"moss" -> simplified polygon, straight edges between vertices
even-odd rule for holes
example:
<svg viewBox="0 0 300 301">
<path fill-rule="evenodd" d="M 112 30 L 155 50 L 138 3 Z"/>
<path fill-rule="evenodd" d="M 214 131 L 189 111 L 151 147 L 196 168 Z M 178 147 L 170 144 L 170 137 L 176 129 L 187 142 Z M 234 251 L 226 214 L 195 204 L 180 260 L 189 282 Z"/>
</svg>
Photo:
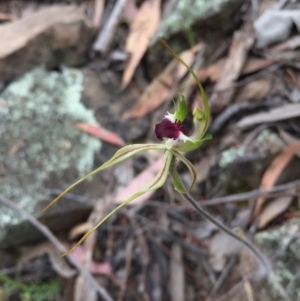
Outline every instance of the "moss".
<svg viewBox="0 0 300 301">
<path fill-rule="evenodd" d="M 9 85 L 0 96 L 0 134 L 1 138 L 0 151 L 0 169 L 4 175 L 0 176 L 0 193 L 15 201 L 32 213 L 37 203 L 41 200 L 45 200 L 45 186 L 53 181 L 59 184 L 60 188 L 87 172 L 93 168 L 94 154 L 99 151 L 101 145 L 99 140 L 77 130 L 74 126 L 74 122 L 85 122 L 97 124 L 92 111 L 85 108 L 80 101 L 82 89 L 83 74 L 78 70 L 65 68 L 62 72 L 48 72 L 42 67 L 33 70 Z M 0 227 L 20 222 L 20 217 L 6 208 L 0 207 Z M 69 179 L 63 180 L 62 176 L 69 170 Z"/>
</svg>

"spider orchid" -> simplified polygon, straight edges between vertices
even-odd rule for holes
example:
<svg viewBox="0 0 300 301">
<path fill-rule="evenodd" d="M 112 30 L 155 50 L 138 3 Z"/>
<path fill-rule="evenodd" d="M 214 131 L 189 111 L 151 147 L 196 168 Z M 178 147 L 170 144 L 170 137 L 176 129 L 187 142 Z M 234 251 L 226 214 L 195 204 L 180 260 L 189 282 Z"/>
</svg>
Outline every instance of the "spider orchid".
<svg viewBox="0 0 300 301">
<path fill-rule="evenodd" d="M 209 125 L 210 119 L 210 112 L 206 95 L 203 88 L 195 74 L 189 66 L 162 40 L 161 41 L 164 45 L 172 54 L 177 60 L 185 66 L 196 81 L 202 97 L 203 105 L 203 109 L 196 107 L 193 112 L 194 131 L 189 137 L 183 123 L 187 114 L 187 106 L 184 96 L 180 94 L 175 103 L 175 112 L 172 114 L 168 113 L 160 123 L 156 124 L 155 129 L 155 133 L 158 139 L 164 142 L 163 144 L 135 144 L 126 146 L 117 151 L 113 157 L 105 163 L 70 186 L 48 205 L 43 211 L 45 211 L 67 193 L 75 186 L 93 175 L 106 168 L 110 167 L 127 159 L 141 152 L 149 150 L 155 150 L 164 151 L 163 163 L 160 170 L 153 180 L 114 209 L 101 220 L 90 230 L 85 234 L 73 248 L 68 251 L 65 255 L 71 252 L 79 245 L 95 230 L 110 217 L 120 209 L 128 204 L 133 200 L 146 192 L 158 189 L 163 186 L 166 181 L 168 174 L 172 176 L 174 187 L 179 193 L 186 193 L 194 184 L 196 180 L 196 172 L 191 162 L 185 158 L 181 152 L 191 151 L 197 149 L 206 140 L 211 139 L 211 135 L 205 135 Z M 180 160 L 187 166 L 192 178 L 192 185 L 186 190 L 175 167 L 175 158 Z"/>
</svg>

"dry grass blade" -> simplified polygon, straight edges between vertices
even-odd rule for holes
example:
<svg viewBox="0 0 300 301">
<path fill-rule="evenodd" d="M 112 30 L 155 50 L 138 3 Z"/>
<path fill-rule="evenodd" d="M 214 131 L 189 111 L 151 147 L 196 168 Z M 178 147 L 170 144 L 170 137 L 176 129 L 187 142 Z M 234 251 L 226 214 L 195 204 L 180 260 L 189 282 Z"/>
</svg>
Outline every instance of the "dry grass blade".
<svg viewBox="0 0 300 301">
<path fill-rule="evenodd" d="M 150 42 L 150 40 L 155 33 L 160 21 L 160 0 L 146 0 L 142 5 L 140 9 L 137 13 L 130 27 L 130 33 L 127 39 L 125 49 L 130 54 L 130 58 L 127 65 L 123 75 L 122 82 L 122 88 L 124 88 L 128 85 L 131 80 L 135 70 L 146 51 Z"/>
</svg>

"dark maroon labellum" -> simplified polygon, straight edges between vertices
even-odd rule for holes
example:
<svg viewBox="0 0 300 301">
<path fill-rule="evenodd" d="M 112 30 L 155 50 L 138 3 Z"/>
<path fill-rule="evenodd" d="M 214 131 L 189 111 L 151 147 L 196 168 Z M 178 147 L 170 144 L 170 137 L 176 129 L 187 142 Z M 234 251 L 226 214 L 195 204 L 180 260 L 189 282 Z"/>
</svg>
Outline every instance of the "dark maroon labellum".
<svg viewBox="0 0 300 301">
<path fill-rule="evenodd" d="M 181 122 L 176 120 L 175 123 L 170 120 L 171 119 L 165 118 L 160 123 L 156 124 L 155 129 L 155 133 L 157 137 L 159 140 L 163 140 L 163 138 L 169 138 L 177 140 L 179 137 L 180 133 L 187 135 L 187 130 L 186 130 Z"/>
</svg>

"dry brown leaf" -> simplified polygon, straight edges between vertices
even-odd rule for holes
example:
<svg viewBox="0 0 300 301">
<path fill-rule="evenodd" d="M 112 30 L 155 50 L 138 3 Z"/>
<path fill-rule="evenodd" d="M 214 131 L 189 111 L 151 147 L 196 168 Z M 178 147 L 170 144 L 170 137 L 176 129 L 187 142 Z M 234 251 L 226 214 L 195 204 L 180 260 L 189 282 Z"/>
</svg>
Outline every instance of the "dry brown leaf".
<svg viewBox="0 0 300 301">
<path fill-rule="evenodd" d="M 214 235 L 210 241 L 209 248 L 209 261 L 211 266 L 213 270 L 217 272 L 221 272 L 225 266 L 226 264 L 227 258 L 239 252 L 243 246 L 242 243 L 235 239 L 230 236 L 224 232 L 219 232 Z"/>
<path fill-rule="evenodd" d="M 283 120 L 300 116 L 300 105 L 299 103 L 297 104 L 291 104 L 285 105 L 281 107 L 277 107 L 267 112 L 264 112 L 250 115 L 240 120 L 236 125 L 239 128 L 243 128 L 251 126 L 257 124 L 268 122 L 272 122 L 280 120 Z"/>
<path fill-rule="evenodd" d="M 114 203 L 116 204 L 120 204 L 138 191 L 149 183 L 156 175 L 160 169 L 163 163 L 163 156 L 161 155 L 157 160 L 142 172 L 139 174 L 119 193 L 117 195 L 114 199 Z M 132 201 L 131 204 L 138 204 L 142 203 L 148 199 L 155 191 L 149 191 Z"/>
<path fill-rule="evenodd" d="M 234 33 L 233 41 L 230 48 L 229 55 L 227 59 L 221 76 L 214 88 L 214 91 L 209 100 L 212 112 L 218 112 L 225 108 L 230 102 L 234 94 L 234 90 L 233 85 L 234 81 L 238 78 L 242 70 L 247 58 L 248 51 L 252 47 L 254 40 L 254 36 L 253 31 L 251 26 L 246 25 L 240 30 Z"/>
<path fill-rule="evenodd" d="M 293 50 L 299 47 L 300 45 L 300 35 L 296 35 L 298 36 L 295 36 L 269 49 L 269 51 L 272 55 L 273 54 L 284 51 L 289 50 Z"/>
<path fill-rule="evenodd" d="M 182 257 L 182 247 L 178 244 L 173 244 L 171 248 L 170 270 L 170 290 L 171 300 L 176 301 L 181 301 L 185 300 L 185 281 L 184 276 L 185 274 L 183 266 Z"/>
<path fill-rule="evenodd" d="M 248 59 L 244 66 L 241 74 L 245 75 L 246 74 L 256 72 L 269 66 L 273 64 L 274 64 L 275 61 L 274 60 L 264 59 L 251 58 L 249 59 Z"/>
<path fill-rule="evenodd" d="M 94 5 L 93 23 L 93 25 L 95 28 L 99 28 L 101 23 L 102 18 L 104 10 L 104 0 L 95 0 Z"/>
<path fill-rule="evenodd" d="M 260 186 L 260 189 L 268 189 L 273 187 L 286 166 L 287 166 L 292 159 L 296 152 L 300 150 L 300 142 L 299 142 L 292 144 L 279 154 L 274 159 L 263 175 Z M 265 197 L 259 197 L 256 202 L 256 203 L 253 215 L 255 219 L 259 214 L 264 203 L 265 199 Z"/>
<path fill-rule="evenodd" d="M 243 284 L 244 284 L 244 289 L 246 293 L 248 301 L 255 301 L 253 290 L 252 286 L 249 280 L 245 280 Z"/>
<path fill-rule="evenodd" d="M 211 162 L 210 156 L 205 156 L 207 157 L 202 158 L 199 163 L 195 164 L 194 166 L 196 171 L 197 177 L 196 183 L 200 183 L 206 180 L 208 175 L 209 175 Z"/>
<path fill-rule="evenodd" d="M 2 47 L 0 47 L 0 58 L 3 58 L 15 52 L 27 44 L 31 40 L 55 24 L 60 23 L 67 23 L 76 22 L 82 18 L 82 14 L 78 13 L 81 11 L 75 6 L 64 6 L 57 5 L 45 8 L 27 15 L 23 18 L 14 22 L 3 25 L 0 26 L 0 31 L 1 41 Z"/>
<path fill-rule="evenodd" d="M 197 71 L 197 76 L 201 83 L 209 79 L 212 82 L 217 82 L 220 78 L 222 74 L 222 71 L 226 62 L 225 59 L 221 59 L 219 60 L 213 64 L 205 68 L 203 68 Z"/>
<path fill-rule="evenodd" d="M 61 251 L 57 250 L 56 246 L 55 246 L 50 242 L 46 242 L 39 244 L 32 248 L 19 258 L 17 265 L 20 267 L 28 263 L 32 260 L 36 258 L 41 257 L 46 254 L 49 256 L 49 260 L 54 270 L 60 275 L 65 278 L 70 278 L 77 274 L 77 271 L 71 268 L 67 263 L 64 258 L 61 257 Z M 69 246 L 66 244 L 63 245 L 69 250 Z"/>
<path fill-rule="evenodd" d="M 130 58 L 123 74 L 122 83 L 122 88 L 125 88 L 131 80 L 135 70 L 147 49 L 150 42 L 150 40 L 155 33 L 160 21 L 160 0 L 146 0 L 142 5 L 140 9 L 137 13 L 130 27 L 130 33 L 127 39 L 125 48 L 128 53 L 130 53 Z"/>
<path fill-rule="evenodd" d="M 266 206 L 262 211 L 258 218 L 258 223 L 257 228 L 260 229 L 264 228 L 264 227 L 276 217 L 280 215 L 282 213 L 287 210 L 290 205 L 292 201 L 292 197 L 290 196 L 285 196 L 287 197 L 283 197 L 273 200 L 268 204 Z"/>
<path fill-rule="evenodd" d="M 269 78 L 263 78 L 256 80 L 249 83 L 241 88 L 238 92 L 235 98 L 235 102 L 238 103 L 250 100 L 261 100 L 266 97 L 266 96 L 269 91 L 271 84 L 271 79 Z"/>
<path fill-rule="evenodd" d="M 0 12 L 0 21 L 13 21 L 18 19 L 16 16 L 11 14 Z"/>
<path fill-rule="evenodd" d="M 171 89 L 173 84 L 179 81 L 180 77 L 184 75 L 186 71 L 186 69 L 181 68 L 180 64 L 177 60 L 173 59 L 164 69 L 148 86 L 135 105 L 130 111 L 126 112 L 123 116 L 124 119 L 139 118 L 144 116 L 150 113 L 156 109 L 166 101 L 170 97 Z M 205 45 L 201 43 L 188 50 L 181 53 L 180 56 L 189 66 L 191 64 L 194 58 L 195 53 L 201 49 Z"/>
</svg>

